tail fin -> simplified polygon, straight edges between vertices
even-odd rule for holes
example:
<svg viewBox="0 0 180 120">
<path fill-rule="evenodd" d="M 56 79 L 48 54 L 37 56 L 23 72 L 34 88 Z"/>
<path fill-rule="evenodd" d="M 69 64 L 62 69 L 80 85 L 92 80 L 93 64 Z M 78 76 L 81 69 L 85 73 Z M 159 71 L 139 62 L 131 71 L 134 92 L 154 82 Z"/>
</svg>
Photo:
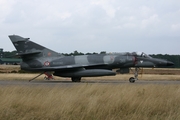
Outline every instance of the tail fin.
<svg viewBox="0 0 180 120">
<path fill-rule="evenodd" d="M 29 40 L 31 38 L 24 38 L 20 36 L 16 35 L 9 35 L 9 37 L 16 49 L 18 53 L 17 55 L 22 57 L 26 57 L 24 56 L 29 57 L 35 55 L 39 54 L 37 55 L 40 57 L 56 56 L 57 56 L 60 54 L 47 48 L 40 45 Z"/>
</svg>

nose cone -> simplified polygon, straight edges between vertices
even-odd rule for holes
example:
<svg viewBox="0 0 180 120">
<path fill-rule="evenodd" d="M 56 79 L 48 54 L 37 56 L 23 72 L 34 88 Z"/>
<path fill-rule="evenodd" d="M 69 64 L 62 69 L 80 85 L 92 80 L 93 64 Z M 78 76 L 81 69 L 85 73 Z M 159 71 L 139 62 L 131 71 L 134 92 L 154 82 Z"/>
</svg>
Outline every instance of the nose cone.
<svg viewBox="0 0 180 120">
<path fill-rule="evenodd" d="M 174 65 L 174 63 L 173 62 L 161 59 L 153 58 L 152 61 L 155 65 L 157 67 L 169 67 Z"/>
<path fill-rule="evenodd" d="M 166 67 L 173 66 L 175 64 L 172 62 L 168 61 L 160 59 L 159 59 L 156 65 L 160 67 Z"/>
<path fill-rule="evenodd" d="M 175 64 L 173 62 L 167 61 L 167 66 L 173 66 Z"/>
</svg>

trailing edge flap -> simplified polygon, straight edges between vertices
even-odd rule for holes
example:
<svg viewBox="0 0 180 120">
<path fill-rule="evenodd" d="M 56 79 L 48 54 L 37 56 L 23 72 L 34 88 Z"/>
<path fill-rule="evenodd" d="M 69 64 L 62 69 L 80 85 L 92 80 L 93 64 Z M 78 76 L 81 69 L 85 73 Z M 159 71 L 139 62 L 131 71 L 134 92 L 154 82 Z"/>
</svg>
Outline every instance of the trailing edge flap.
<svg viewBox="0 0 180 120">
<path fill-rule="evenodd" d="M 28 70 L 32 70 L 43 71 L 49 71 L 64 70 L 68 70 L 80 68 L 96 67 L 99 66 L 97 67 L 103 66 L 101 67 L 106 66 L 108 65 L 104 63 L 105 64 L 96 64 L 82 65 L 71 65 L 61 66 L 49 67 L 35 68 L 28 68 Z"/>
<path fill-rule="evenodd" d="M 17 53 L 16 56 L 20 56 L 33 55 L 41 53 L 41 51 L 35 51 L 37 52 L 33 52 L 21 53 Z"/>
</svg>

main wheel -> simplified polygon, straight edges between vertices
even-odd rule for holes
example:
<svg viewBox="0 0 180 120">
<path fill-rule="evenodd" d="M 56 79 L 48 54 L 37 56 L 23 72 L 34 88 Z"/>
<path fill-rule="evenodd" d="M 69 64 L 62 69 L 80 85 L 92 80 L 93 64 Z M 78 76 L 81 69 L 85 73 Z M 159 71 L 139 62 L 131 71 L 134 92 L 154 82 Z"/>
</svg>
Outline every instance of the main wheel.
<svg viewBox="0 0 180 120">
<path fill-rule="evenodd" d="M 81 77 L 73 77 L 71 78 L 72 82 L 81 82 Z"/>
<path fill-rule="evenodd" d="M 135 79 L 136 78 L 133 77 L 129 78 L 129 82 L 132 83 L 136 82 L 135 81 Z"/>
</svg>

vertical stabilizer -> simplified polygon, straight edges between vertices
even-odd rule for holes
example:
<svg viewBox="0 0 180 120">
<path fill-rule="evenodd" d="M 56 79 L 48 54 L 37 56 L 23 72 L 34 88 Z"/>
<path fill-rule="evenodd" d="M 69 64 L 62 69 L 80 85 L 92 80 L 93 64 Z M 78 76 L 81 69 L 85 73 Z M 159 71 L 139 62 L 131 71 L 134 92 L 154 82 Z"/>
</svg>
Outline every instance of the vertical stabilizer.
<svg viewBox="0 0 180 120">
<path fill-rule="evenodd" d="M 58 53 L 49 49 L 38 44 L 31 41 L 30 42 L 30 38 L 24 38 L 20 36 L 16 35 L 9 35 L 9 37 L 15 47 L 17 51 L 19 56 L 24 57 L 24 56 L 29 57 L 35 55 L 39 54 L 37 55 L 43 57 L 57 56 L 59 55 Z"/>
</svg>

